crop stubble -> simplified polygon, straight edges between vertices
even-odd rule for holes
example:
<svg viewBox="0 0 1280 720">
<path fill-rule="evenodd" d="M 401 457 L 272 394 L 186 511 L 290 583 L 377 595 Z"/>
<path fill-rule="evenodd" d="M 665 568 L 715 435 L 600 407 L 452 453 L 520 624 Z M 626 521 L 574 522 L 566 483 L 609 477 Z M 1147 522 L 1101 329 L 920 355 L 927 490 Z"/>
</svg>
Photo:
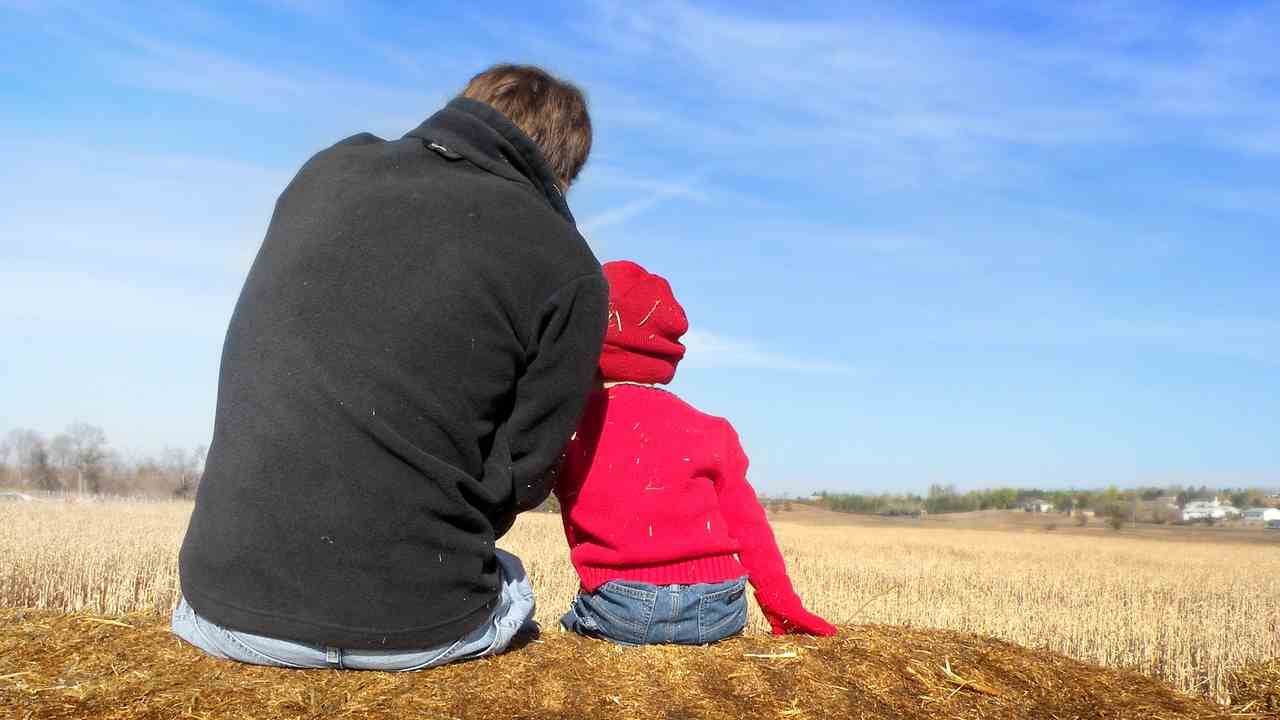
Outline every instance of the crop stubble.
<svg viewBox="0 0 1280 720">
<path fill-rule="evenodd" d="M 1080 536 L 1049 533 L 900 527 L 810 526 L 780 522 L 774 525 L 798 591 L 812 609 L 838 623 L 877 623 L 978 633 L 1112 667 L 1131 669 L 1162 680 L 1185 692 L 1219 698 L 1226 696 L 1232 671 L 1280 656 L 1280 553 L 1270 544 L 1178 543 L 1118 536 Z M 176 559 L 191 504 L 175 502 L 29 503 L 0 506 L 0 607 L 48 609 L 106 614 L 167 613 L 177 599 Z M 556 515 L 529 514 L 499 544 L 523 558 L 538 597 L 538 621 L 552 629 L 578 586 Z M 764 632 L 764 623 L 753 607 L 749 632 Z"/>
</svg>

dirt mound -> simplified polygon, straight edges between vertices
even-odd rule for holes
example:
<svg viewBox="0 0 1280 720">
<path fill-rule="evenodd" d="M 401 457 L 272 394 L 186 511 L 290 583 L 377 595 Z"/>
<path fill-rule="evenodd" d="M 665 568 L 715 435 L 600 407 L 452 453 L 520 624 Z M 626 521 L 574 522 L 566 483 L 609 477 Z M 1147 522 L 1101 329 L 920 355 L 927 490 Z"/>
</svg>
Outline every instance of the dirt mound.
<svg viewBox="0 0 1280 720">
<path fill-rule="evenodd" d="M 1266 717 L 1280 718 L 1280 658 L 1265 663 L 1234 672 L 1229 687 L 1234 707 L 1243 712 L 1266 713 Z"/>
<path fill-rule="evenodd" d="M 705 648 L 621 648 L 552 631 L 522 649 L 500 657 L 411 674 L 283 670 L 249 667 L 208 658 L 168 634 L 165 622 L 153 616 L 107 618 L 0 609 L 0 717 L 13 718 L 356 718 L 740 718 L 1203 718 L 1241 716 L 1182 694 L 1144 676 L 1094 667 L 1057 655 L 971 635 L 880 626 L 854 626 L 832 639 L 746 637 Z"/>
</svg>

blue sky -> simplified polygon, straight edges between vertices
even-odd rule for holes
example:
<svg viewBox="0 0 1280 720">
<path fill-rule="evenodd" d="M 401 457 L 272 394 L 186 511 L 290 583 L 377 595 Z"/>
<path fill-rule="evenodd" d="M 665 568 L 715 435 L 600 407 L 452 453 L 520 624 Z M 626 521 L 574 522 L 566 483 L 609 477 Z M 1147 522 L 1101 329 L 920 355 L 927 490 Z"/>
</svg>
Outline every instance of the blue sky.
<svg viewBox="0 0 1280 720">
<path fill-rule="evenodd" d="M 132 456 L 209 441 L 222 333 L 278 193 L 309 154 L 360 130 L 398 138 L 457 92 L 471 74 L 500 59 L 542 64 L 587 89 L 597 130 L 595 150 L 569 201 L 600 259 L 630 258 L 668 276 L 691 317 L 690 350 L 673 389 L 738 426 L 753 460 L 754 483 L 767 492 L 922 490 L 929 484 L 1078 486 L 1178 482 L 1280 485 L 1280 5 L 1233 3 L 789 3 L 519 3 L 508 8 L 440 3 L 417 7 L 297 0 L 241 4 L 0 2 L 0 429 L 27 425 L 51 433 L 78 419 L 102 425 L 113 445 Z"/>
</svg>

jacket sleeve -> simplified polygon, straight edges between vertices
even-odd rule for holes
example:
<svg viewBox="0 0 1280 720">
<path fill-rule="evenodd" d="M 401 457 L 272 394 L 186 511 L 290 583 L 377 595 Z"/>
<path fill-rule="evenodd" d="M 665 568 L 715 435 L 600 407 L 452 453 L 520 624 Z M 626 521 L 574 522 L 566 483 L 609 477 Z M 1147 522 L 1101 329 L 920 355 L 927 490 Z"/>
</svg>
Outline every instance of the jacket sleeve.
<svg viewBox="0 0 1280 720">
<path fill-rule="evenodd" d="M 738 559 L 746 569 L 760 607 L 775 634 L 796 632 L 818 635 L 834 635 L 835 627 L 804 609 L 803 604 L 793 587 L 782 556 L 764 510 L 746 476 L 749 462 L 735 430 L 724 420 L 716 487 L 720 503 L 720 510 L 730 533 L 739 543 Z"/>
<path fill-rule="evenodd" d="M 514 496 L 510 517 L 500 519 L 499 535 L 510 527 L 514 514 L 535 508 L 547 498 L 555 483 L 554 471 L 563 450 L 582 412 L 596 373 L 607 321 L 608 293 L 603 274 L 593 273 L 571 282 L 550 298 L 538 316 L 524 375 L 518 380 L 512 412 L 503 430 L 510 457 L 510 472 Z"/>
</svg>

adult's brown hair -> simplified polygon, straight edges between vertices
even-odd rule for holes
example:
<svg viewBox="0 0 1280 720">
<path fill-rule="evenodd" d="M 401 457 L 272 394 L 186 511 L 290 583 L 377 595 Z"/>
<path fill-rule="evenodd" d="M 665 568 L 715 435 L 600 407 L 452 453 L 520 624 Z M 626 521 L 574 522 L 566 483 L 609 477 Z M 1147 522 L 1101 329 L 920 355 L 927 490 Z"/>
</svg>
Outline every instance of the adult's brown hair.
<svg viewBox="0 0 1280 720">
<path fill-rule="evenodd" d="M 487 103 L 501 112 L 538 144 L 550 165 L 565 187 L 572 183 L 586 162 L 592 143 L 592 128 L 585 96 L 579 88 L 537 67 L 524 65 L 498 64 L 472 77 L 461 95 Z"/>
</svg>

